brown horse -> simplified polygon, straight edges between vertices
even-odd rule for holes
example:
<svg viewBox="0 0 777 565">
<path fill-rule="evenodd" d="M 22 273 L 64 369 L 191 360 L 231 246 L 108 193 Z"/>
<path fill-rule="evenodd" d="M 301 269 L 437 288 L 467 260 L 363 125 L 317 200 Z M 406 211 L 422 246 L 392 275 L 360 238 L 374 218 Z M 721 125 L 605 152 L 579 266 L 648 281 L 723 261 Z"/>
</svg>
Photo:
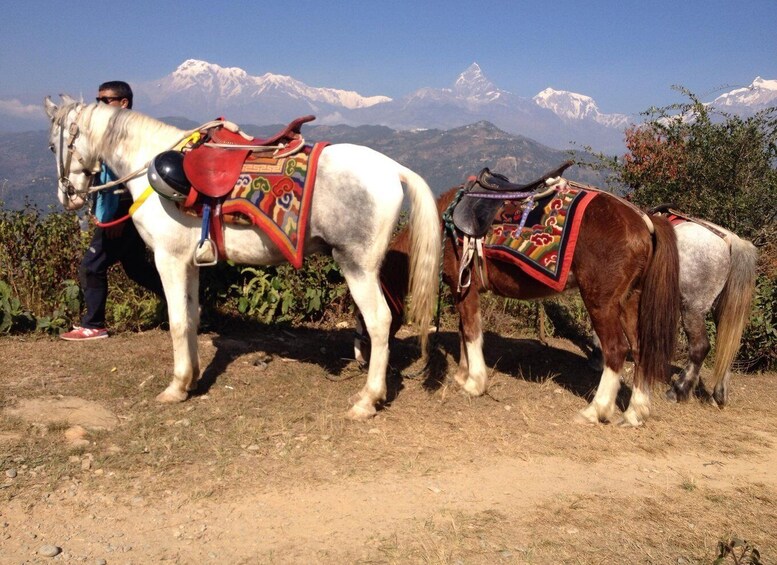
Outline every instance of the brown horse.
<svg viewBox="0 0 777 565">
<path fill-rule="evenodd" d="M 613 421 L 623 368 L 630 349 L 635 366 L 631 400 L 619 423 L 629 426 L 639 426 L 648 418 L 650 410 L 650 389 L 655 381 L 667 382 L 676 338 L 680 304 L 678 254 L 675 235 L 670 223 L 663 217 L 646 217 L 628 203 L 606 192 L 600 192 L 585 208 L 565 290 L 577 287 L 601 342 L 605 364 L 594 399 L 575 419 L 588 423 Z M 558 293 L 510 263 L 490 258 L 484 259 L 486 276 L 473 268 L 471 285 L 458 293 L 460 247 L 457 239 L 449 235 L 443 247 L 443 279 L 451 288 L 460 318 L 460 357 L 456 380 L 471 395 L 482 395 L 486 391 L 488 374 L 483 355 L 483 335 L 479 306 L 479 293 L 485 290 L 507 297 L 522 299 L 541 299 Z M 393 306 L 392 336 L 401 325 L 402 305 L 408 291 L 408 233 L 402 230 L 394 239 L 381 271 L 382 284 Z M 457 195 L 457 189 L 452 189 L 438 198 L 438 209 L 442 215 Z M 361 357 L 362 343 L 356 339 L 357 358 Z"/>
</svg>

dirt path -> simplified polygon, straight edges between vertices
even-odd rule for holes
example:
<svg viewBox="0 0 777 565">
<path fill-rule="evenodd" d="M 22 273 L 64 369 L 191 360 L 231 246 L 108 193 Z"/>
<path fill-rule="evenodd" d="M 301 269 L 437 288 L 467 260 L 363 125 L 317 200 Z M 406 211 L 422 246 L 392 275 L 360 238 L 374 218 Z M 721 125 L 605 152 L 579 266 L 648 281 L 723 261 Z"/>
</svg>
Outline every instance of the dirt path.
<svg viewBox="0 0 777 565">
<path fill-rule="evenodd" d="M 170 355 L 162 331 L 115 337 L 98 344 L 66 344 L 55 341 L 0 340 L 0 360 L 7 369 L 0 380 L 4 430 L 0 437 L 3 460 L 0 559 L 3 563 L 81 562 L 134 563 L 711 563 L 719 541 L 737 534 L 757 546 L 765 563 L 774 563 L 777 555 L 777 382 L 774 375 L 735 376 L 731 406 L 722 411 L 693 402 L 675 407 L 657 397 L 655 415 L 643 429 L 572 425 L 572 415 L 586 404 L 572 384 L 584 382 L 584 360 L 573 346 L 559 342 L 546 349 L 531 341 L 491 337 L 494 372 L 490 396 L 469 400 L 447 381 L 394 380 L 395 398 L 370 424 L 355 424 L 342 419 L 347 397 L 362 385 L 363 377 L 346 361 L 332 363 L 349 352 L 347 332 L 273 331 L 257 340 L 234 336 L 202 335 L 203 361 L 210 384 L 202 394 L 176 407 L 158 407 L 152 399 L 169 378 Z M 395 348 L 400 370 L 413 360 L 409 339 Z M 45 544 L 62 548 L 54 559 L 38 553 Z M 74 443 L 72 429 L 83 423 L 85 443 Z M 354 378 L 337 383 L 323 377 L 331 374 Z M 65 404 L 72 407 L 68 417 L 54 411 Z"/>
</svg>

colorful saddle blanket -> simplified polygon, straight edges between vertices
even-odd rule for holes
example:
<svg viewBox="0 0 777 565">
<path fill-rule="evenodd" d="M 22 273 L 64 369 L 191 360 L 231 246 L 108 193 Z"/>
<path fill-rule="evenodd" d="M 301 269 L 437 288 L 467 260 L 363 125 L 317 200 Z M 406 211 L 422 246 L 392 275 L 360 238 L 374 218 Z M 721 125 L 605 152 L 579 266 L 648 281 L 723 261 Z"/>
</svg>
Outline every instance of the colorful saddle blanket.
<svg viewBox="0 0 777 565">
<path fill-rule="evenodd" d="M 599 193 L 568 182 L 562 179 L 555 192 L 536 201 L 521 229 L 522 202 L 505 201 L 489 231 L 483 239 L 486 258 L 513 263 L 526 273 L 559 292 L 565 289 L 575 249 L 580 226 L 586 207 Z"/>
<path fill-rule="evenodd" d="M 275 158 L 267 153 L 250 153 L 246 159 L 233 189 L 220 208 L 227 222 L 250 223 L 263 230 L 279 248 L 289 262 L 296 268 L 301 268 L 304 256 L 304 243 L 320 153 L 329 144 L 323 142 L 305 146 L 299 153 L 281 158 Z"/>
</svg>

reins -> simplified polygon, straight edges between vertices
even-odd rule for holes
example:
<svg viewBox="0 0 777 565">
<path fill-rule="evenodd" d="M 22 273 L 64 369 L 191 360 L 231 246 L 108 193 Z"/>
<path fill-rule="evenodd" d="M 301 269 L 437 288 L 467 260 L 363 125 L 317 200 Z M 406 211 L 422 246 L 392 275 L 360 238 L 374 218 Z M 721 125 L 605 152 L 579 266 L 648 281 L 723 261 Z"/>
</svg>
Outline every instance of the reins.
<svg viewBox="0 0 777 565">
<path fill-rule="evenodd" d="M 81 105 L 75 118 L 68 128 L 70 137 L 66 146 L 68 150 L 67 163 L 65 164 L 63 159 L 64 147 L 64 123 L 60 123 L 60 150 L 59 154 L 60 168 L 60 182 L 66 189 L 66 193 L 70 196 L 89 194 L 124 184 L 129 181 L 145 173 L 148 169 L 150 161 L 146 162 L 143 166 L 120 178 L 100 185 L 95 185 L 79 190 L 74 187 L 68 178 L 73 155 L 77 153 L 74 144 L 80 133 L 78 122 L 81 112 L 85 106 Z M 182 146 L 203 131 L 214 127 L 221 126 L 231 131 L 242 133 L 237 125 L 227 120 L 218 119 L 206 122 L 196 128 L 186 131 L 168 149 L 174 149 Z M 81 157 L 77 156 L 78 161 L 86 168 L 85 164 Z"/>
</svg>

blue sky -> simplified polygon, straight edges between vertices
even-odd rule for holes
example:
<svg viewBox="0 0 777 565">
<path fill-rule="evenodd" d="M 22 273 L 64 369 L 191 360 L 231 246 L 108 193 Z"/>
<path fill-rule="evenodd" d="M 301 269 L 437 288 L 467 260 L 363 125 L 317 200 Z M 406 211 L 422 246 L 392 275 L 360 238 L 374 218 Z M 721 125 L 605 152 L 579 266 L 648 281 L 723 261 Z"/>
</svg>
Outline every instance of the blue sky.
<svg viewBox="0 0 777 565">
<path fill-rule="evenodd" d="M 263 0 L 240 2 L 217 0 L 110 2 L 89 0 L 4 2 L 0 19 L 0 101 L 16 99 L 23 104 L 39 104 L 43 95 L 65 93 L 90 97 L 100 81 L 118 79 L 139 83 L 165 76 L 190 57 L 229 67 L 240 67 L 252 75 L 271 73 L 289 75 L 310 85 L 355 90 L 361 94 L 400 97 L 425 86 L 448 87 L 474 61 L 498 87 L 529 98 L 548 86 L 593 96 L 603 112 L 638 113 L 653 105 L 660 106 L 683 99 L 670 86 L 683 85 L 706 101 L 731 88 L 749 85 L 756 76 L 777 80 L 777 0 L 573 1 L 429 1 L 417 0 L 288 2 Z"/>
</svg>

